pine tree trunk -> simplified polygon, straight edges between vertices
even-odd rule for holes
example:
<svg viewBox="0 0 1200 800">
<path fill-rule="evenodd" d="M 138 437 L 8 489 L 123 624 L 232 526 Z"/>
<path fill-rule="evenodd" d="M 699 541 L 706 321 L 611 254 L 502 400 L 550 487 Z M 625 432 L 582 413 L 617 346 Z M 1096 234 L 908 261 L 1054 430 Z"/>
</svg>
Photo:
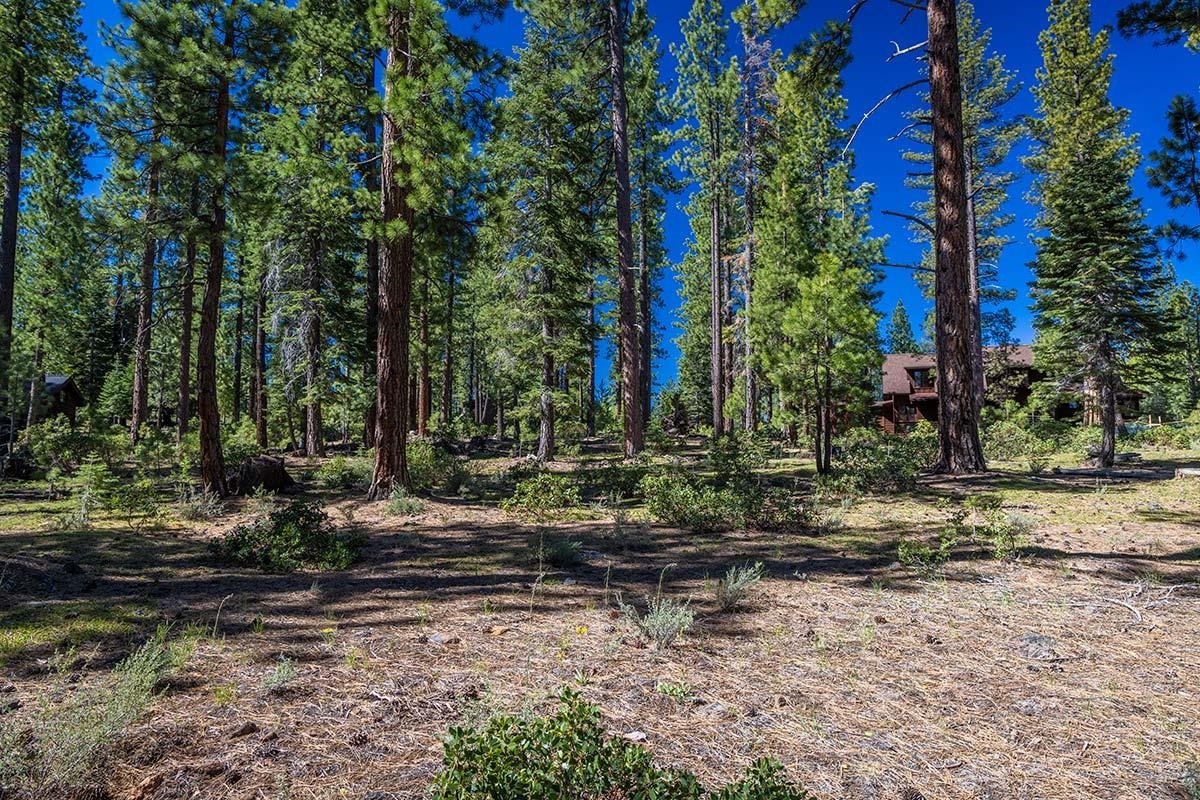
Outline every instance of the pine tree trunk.
<svg viewBox="0 0 1200 800">
<path fill-rule="evenodd" d="M 154 231 L 158 213 L 159 173 L 160 166 L 156 155 L 152 154 L 148 168 L 147 189 L 147 204 L 144 221 L 146 226 L 140 270 L 137 323 L 134 347 L 134 362 L 130 430 L 130 442 L 136 446 L 140 437 L 140 429 L 148 417 L 149 365 L 154 288 L 154 278 L 158 246 Z M 152 147 L 158 145 L 159 137 L 156 129 L 152 137 Z"/>
<path fill-rule="evenodd" d="M 428 435 L 428 424 L 432 411 L 432 389 L 431 370 L 429 358 L 430 348 L 430 331 L 428 310 L 430 299 L 430 279 L 427 271 L 423 283 L 422 302 L 419 314 L 419 327 L 420 349 L 419 365 L 417 435 L 423 438 Z"/>
<path fill-rule="evenodd" d="M 184 273 L 182 277 L 179 364 L 179 389 L 177 409 L 177 438 L 180 442 L 188 431 L 191 414 L 191 359 L 194 307 L 195 271 L 197 260 L 197 244 L 194 224 L 199 212 L 199 190 L 198 181 L 193 179 L 190 192 L 188 224 L 185 246 Z"/>
<path fill-rule="evenodd" d="M 226 224 L 225 194 L 226 190 L 226 166 L 230 108 L 230 88 L 228 75 L 223 71 L 218 80 L 214 136 L 214 157 L 219 168 L 212 192 L 212 217 L 209 262 L 205 278 L 197 346 L 197 390 L 202 484 L 205 490 L 224 497 L 227 493 L 221 439 L 216 356 L 221 288 L 225 264 L 224 239 Z M 223 49 L 230 54 L 234 44 L 233 20 L 226 18 Z M 222 70 L 229 66 L 223 63 Z"/>
<path fill-rule="evenodd" d="M 710 332 L 711 340 L 710 363 L 710 386 L 712 397 L 712 418 L 713 436 L 718 437 L 724 434 L 724 379 L 722 370 L 723 356 L 722 340 L 722 281 L 720 227 L 720 188 L 716 173 L 716 163 L 720 153 L 710 153 L 710 169 L 714 173 L 710 182 Z M 715 131 L 717 122 L 709 120 L 710 130 Z"/>
<path fill-rule="evenodd" d="M 639 232 L 639 300 L 640 312 L 639 321 L 640 343 L 639 347 L 640 367 L 639 371 L 642 383 L 641 398 L 643 402 L 643 427 L 648 430 L 651 418 L 651 408 L 653 357 L 651 306 L 651 292 L 648 251 L 647 215 L 648 211 L 646 199 L 648 193 L 645 160 L 643 157 L 641 173 L 642 177 L 639 198 L 638 228 Z"/>
<path fill-rule="evenodd" d="M 367 238 L 366 249 L 365 344 L 365 380 L 368 387 L 376 383 L 376 373 L 378 332 L 379 283 L 379 265 L 380 261 L 379 242 L 373 231 Z M 364 423 L 364 446 L 374 447 L 376 434 L 376 405 L 374 397 L 367 408 Z M 378 158 L 377 135 L 377 117 L 368 113 L 365 136 L 371 158 Z M 372 161 L 367 170 L 365 181 L 366 188 L 370 196 L 378 196 L 380 189 L 379 161 Z M 369 59 L 369 84 L 374 92 L 376 77 L 374 52 Z"/>
<path fill-rule="evenodd" d="M 596 384 L 597 346 L 595 336 L 589 336 L 588 376 L 587 381 L 588 385 L 585 412 L 585 420 L 588 437 L 594 437 L 596 433 Z M 596 310 L 595 283 L 594 279 L 589 283 L 588 296 L 588 315 L 589 329 L 594 331 L 596 324 Z"/>
<path fill-rule="evenodd" d="M 454 303 L 456 284 L 456 276 L 452 265 L 448 278 L 445 333 L 444 342 L 444 364 L 442 377 L 440 418 L 440 426 L 444 432 L 450 432 L 451 424 L 453 384 L 453 337 Z"/>
<path fill-rule="evenodd" d="M 368 494 L 371 499 L 385 499 L 397 488 L 407 490 L 412 488 L 407 467 L 406 447 L 408 434 L 410 313 L 413 258 L 413 234 L 414 212 L 409 201 L 407 182 L 398 173 L 404 166 L 398 162 L 405 136 L 391 114 L 385 112 L 383 119 L 381 176 L 381 207 L 385 238 L 381 248 L 379 279 L 375 460 L 372 484 Z M 410 19 L 398 10 L 391 10 L 387 19 L 388 46 L 387 55 L 387 75 L 412 76 L 415 64 L 409 33 Z M 390 81 L 385 91 L 385 108 L 393 93 Z"/>
<path fill-rule="evenodd" d="M 612 97 L 611 104 L 616 201 L 616 224 L 617 228 L 619 332 L 623 354 L 621 376 L 623 403 L 623 445 L 626 457 L 634 457 L 644 449 L 644 430 L 640 346 L 635 277 L 633 267 L 632 217 L 627 133 L 627 103 L 625 91 L 625 27 L 622 8 L 623 0 L 609 0 L 609 28 L 608 35 Z"/>
<path fill-rule="evenodd" d="M 24 113 L 23 87 L 25 79 L 22 58 L 14 58 L 13 64 L 12 86 L 14 90 L 13 106 L 8 109 L 11 121 L 6 132 L 5 167 L 5 191 L 2 216 L 0 220 L 0 416 L 7 416 L 15 410 L 16 400 L 10 402 L 9 392 L 12 381 L 11 365 L 16 253 L 18 238 L 24 132 L 21 119 Z M 23 31 L 25 3 L 20 0 L 15 5 L 14 31 L 18 40 L 22 39 Z M 9 425 L 10 439 L 15 426 Z"/>
<path fill-rule="evenodd" d="M 323 382 L 323 348 L 322 319 L 316 300 L 321 290 L 319 258 L 310 266 L 308 290 L 311 296 L 308 302 L 309 306 L 306 311 L 307 323 L 305 334 L 306 351 L 305 372 L 305 408 L 304 431 L 305 454 L 310 457 L 320 457 L 325 455 L 322 406 Z"/>
<path fill-rule="evenodd" d="M 962 113 L 955 0 L 927 0 L 930 90 L 932 111 L 935 194 L 937 388 L 939 397 L 939 454 L 935 470 L 953 475 L 985 470 L 979 435 L 979 406 L 976 401 L 973 371 L 968 253 L 969 249 Z"/>
<path fill-rule="evenodd" d="M 744 428 L 752 432 L 758 428 L 758 404 L 756 378 L 753 366 L 753 348 L 750 335 L 754 263 L 755 205 L 756 198 L 755 171 L 757 160 L 757 128 L 754 105 L 756 86 L 753 58 L 758 21 L 756 7 L 749 3 L 750 19 L 744 27 L 743 46 L 745 53 L 742 82 L 743 86 L 743 189 L 744 223 L 743 263 L 745 286 L 745 294 L 742 312 L 745 323 L 743 334 L 744 377 L 746 401 L 744 411 Z"/>
<path fill-rule="evenodd" d="M 268 418 L 266 372 L 266 275 L 259 278 L 255 314 L 254 359 L 255 367 L 254 387 L 255 397 L 254 407 L 255 413 L 256 443 L 260 449 L 265 450 L 268 445 L 268 433 L 267 424 Z"/>
<path fill-rule="evenodd" d="M 237 300 L 234 331 L 233 356 L 232 395 L 232 419 L 235 426 L 240 423 L 242 414 L 243 390 L 243 360 L 244 338 L 244 294 L 243 277 L 239 268 L 237 284 Z"/>
<path fill-rule="evenodd" d="M 972 160 L 970 151 L 964 148 L 965 172 L 965 186 L 967 194 L 968 258 L 969 299 L 971 316 L 971 341 L 972 375 L 978 413 L 982 414 L 985 398 L 985 375 L 982 336 L 982 321 L 980 275 L 978 257 L 978 241 L 976 209 Z"/>
<path fill-rule="evenodd" d="M 45 393 L 44 352 L 44 327 L 39 326 L 37 334 L 33 362 L 33 370 L 30 381 L 30 387 L 26 420 L 26 427 L 32 427 L 40 421 L 42 412 L 42 400 Z"/>
</svg>

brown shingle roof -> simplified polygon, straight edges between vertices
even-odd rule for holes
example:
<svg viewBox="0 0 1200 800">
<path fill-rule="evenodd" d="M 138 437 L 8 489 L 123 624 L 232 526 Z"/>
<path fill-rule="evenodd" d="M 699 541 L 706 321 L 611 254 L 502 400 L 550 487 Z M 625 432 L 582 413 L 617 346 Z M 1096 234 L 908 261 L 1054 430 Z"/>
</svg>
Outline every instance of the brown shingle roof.
<svg viewBox="0 0 1200 800">
<path fill-rule="evenodd" d="M 936 366 L 936 360 L 933 354 L 919 353 L 886 354 L 884 358 L 882 390 L 884 395 L 906 395 L 910 393 L 909 369 L 928 369 Z M 1006 348 L 985 347 L 985 354 L 1004 350 L 1011 365 L 1019 367 L 1031 367 L 1033 363 L 1033 349 L 1031 345 L 1018 345 Z"/>
</svg>

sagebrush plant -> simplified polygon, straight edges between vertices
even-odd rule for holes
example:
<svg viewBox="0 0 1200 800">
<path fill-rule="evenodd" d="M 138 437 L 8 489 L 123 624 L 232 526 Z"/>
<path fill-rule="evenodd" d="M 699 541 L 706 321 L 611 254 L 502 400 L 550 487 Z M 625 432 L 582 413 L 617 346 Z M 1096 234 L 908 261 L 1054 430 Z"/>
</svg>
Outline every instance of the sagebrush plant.
<svg viewBox="0 0 1200 800">
<path fill-rule="evenodd" d="M 639 744 L 605 734 L 599 710 L 570 689 L 560 692 L 559 704 L 552 716 L 497 715 L 478 727 L 452 727 L 444 741 L 443 770 L 435 777 L 431 793 L 434 800 L 495 800 L 499 798 L 527 798 L 531 800 L 558 800 L 562 798 L 651 798 L 660 800 L 806 800 L 804 790 L 788 781 L 779 763 L 766 759 L 754 762 L 741 779 L 715 792 L 706 792 L 691 772 L 655 766 L 652 754 Z"/>
<path fill-rule="evenodd" d="M 166 627 L 160 627 L 155 636 L 119 663 L 108 678 L 97 685 L 77 692 L 61 703 L 51 700 L 64 692 L 45 692 L 34 714 L 33 724 L 24 732 L 11 725 L 0 726 L 0 796 L 25 796 L 44 798 L 71 797 L 99 785 L 99 773 L 105 759 L 128 727 L 142 717 L 154 699 L 157 687 L 163 679 L 183 666 L 192 651 L 190 640 L 170 641 Z"/>
<path fill-rule="evenodd" d="M 272 671 L 266 675 L 263 682 L 265 687 L 269 692 L 276 693 L 281 691 L 298 677 L 298 672 L 295 662 L 286 656 L 281 656 Z"/>
<path fill-rule="evenodd" d="M 393 490 L 387 504 L 387 513 L 396 516 L 411 516 L 422 513 L 425 509 L 425 504 L 422 500 L 407 493 L 402 487 L 396 486 Z"/>
<path fill-rule="evenodd" d="M 242 566 L 249 566 L 272 572 L 288 572 L 303 568 L 343 569 L 354 561 L 365 538 L 359 531 L 340 533 L 334 530 L 328 516 L 318 503 L 306 501 L 296 501 L 274 511 L 250 524 L 239 526 L 209 546 L 218 558 Z"/>
<path fill-rule="evenodd" d="M 568 476 L 548 471 L 542 471 L 518 483 L 512 496 L 501 502 L 500 507 L 506 511 L 538 515 L 542 515 L 579 505 L 581 501 L 579 490 L 572 482 Z"/>
<path fill-rule="evenodd" d="M 218 493 L 198 489 L 189 483 L 181 485 L 178 491 L 175 507 L 177 515 L 182 519 L 190 521 L 199 521 L 215 519 L 223 514 L 225 510 L 225 506 Z"/>
<path fill-rule="evenodd" d="M 688 601 L 678 601 L 663 595 L 662 589 L 666 572 L 675 565 L 669 565 L 661 571 L 655 596 L 646 598 L 646 613 L 639 613 L 634 606 L 625 604 L 619 592 L 616 598 L 619 611 L 639 632 L 641 636 L 657 649 L 668 647 L 681 635 L 691 629 L 694 623 L 694 614 Z"/>
<path fill-rule="evenodd" d="M 731 610 L 745 600 L 749 593 L 761 580 L 765 574 L 765 570 L 761 561 L 751 565 L 731 566 L 724 577 L 715 582 L 713 589 L 713 593 L 718 606 L 722 611 Z"/>
<path fill-rule="evenodd" d="M 564 569 L 578 566 L 583 562 L 582 545 L 579 541 L 570 540 L 557 537 L 547 537 L 542 533 L 530 540 L 528 548 L 531 561 L 541 566 L 548 566 L 559 569 Z"/>
</svg>

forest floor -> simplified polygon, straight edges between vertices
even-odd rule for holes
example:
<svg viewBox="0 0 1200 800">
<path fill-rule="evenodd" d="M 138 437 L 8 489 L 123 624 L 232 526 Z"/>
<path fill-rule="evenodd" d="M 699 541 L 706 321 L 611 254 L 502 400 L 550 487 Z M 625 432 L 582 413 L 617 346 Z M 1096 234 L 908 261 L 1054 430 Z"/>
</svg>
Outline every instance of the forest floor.
<svg viewBox="0 0 1200 800">
<path fill-rule="evenodd" d="M 16 725 L 49 697 L 98 681 L 163 621 L 200 634 L 190 660 L 116 747 L 101 796 L 143 800 L 175 798 L 420 798 L 441 763 L 441 738 L 451 725 L 479 721 L 499 710 L 548 710 L 558 689 L 570 685 L 601 708 L 606 729 L 646 744 L 660 764 L 690 768 L 710 785 L 732 779 L 754 758 L 772 754 L 820 800 L 1002 798 L 1009 800 L 1196 798 L 1187 770 L 1200 756 L 1200 483 L 1172 477 L 1186 453 L 1148 453 L 1135 478 L 992 473 L 964 481 L 924 478 L 914 494 L 857 500 L 831 533 L 688 533 L 648 523 L 636 508 L 614 520 L 611 509 L 588 505 L 557 521 L 540 523 L 502 512 L 490 502 L 434 497 L 419 515 L 400 519 L 350 493 L 311 488 L 337 521 L 370 533 L 360 561 L 346 571 L 273 575 L 216 564 L 206 544 L 251 515 L 247 500 L 213 523 L 159 523 L 137 531 L 112 520 L 84 532 L 55 532 L 47 521 L 66 507 L 27 488 L 0 487 L 0 725 Z M 1035 522 L 1029 545 L 1017 559 L 994 560 L 984 547 L 963 542 L 940 574 L 924 574 L 896 562 L 900 537 L 931 537 L 947 519 L 938 498 L 991 490 Z M 617 596 L 638 603 L 659 589 L 690 600 L 698 622 L 686 636 L 662 651 L 646 647 L 615 609 Z M 763 562 L 768 574 L 743 608 L 720 614 L 708 586 L 734 563 Z M 581 542 L 582 564 L 540 571 L 530 543 L 549 536 Z M 296 678 L 274 691 L 264 683 L 285 657 L 296 664 Z M 512 463 L 494 457 L 471 463 L 481 475 Z M 803 475 L 812 465 L 789 460 L 774 471 Z M 288 467 L 304 479 L 316 465 L 293 459 Z"/>
</svg>

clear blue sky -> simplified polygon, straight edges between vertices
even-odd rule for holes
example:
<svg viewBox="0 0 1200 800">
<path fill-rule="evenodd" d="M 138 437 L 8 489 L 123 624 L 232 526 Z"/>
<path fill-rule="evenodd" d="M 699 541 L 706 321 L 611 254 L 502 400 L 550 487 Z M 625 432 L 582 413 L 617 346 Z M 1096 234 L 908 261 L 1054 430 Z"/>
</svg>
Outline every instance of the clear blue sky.
<svg viewBox="0 0 1200 800">
<path fill-rule="evenodd" d="M 1114 33 L 1111 41 L 1116 61 L 1111 97 L 1116 105 L 1130 109 L 1130 129 L 1139 134 L 1143 154 L 1156 147 L 1165 130 L 1165 110 L 1175 94 L 1198 92 L 1200 59 L 1180 47 L 1156 47 L 1148 40 L 1127 40 Z M 887 261 L 914 264 L 922 254 L 902 221 L 879 214 L 883 210 L 909 211 L 919 194 L 902 186 L 907 166 L 900 158 L 902 143 L 888 140 L 903 127 L 902 113 L 916 106 L 917 93 L 911 92 L 890 101 L 865 124 L 855 143 L 859 179 L 876 185 L 873 219 L 876 231 L 889 237 Z M 920 75 L 920 65 L 909 57 L 887 63 L 894 41 L 905 47 L 925 39 L 923 15 L 915 14 L 901 26 L 902 8 L 886 0 L 873 0 L 856 18 L 852 62 L 845 75 L 851 123 L 891 90 Z M 984 25 L 993 29 L 993 47 L 1006 55 L 1007 63 L 1025 87 L 1011 106 L 1012 114 L 1034 112 L 1030 89 L 1040 62 L 1036 38 L 1047 22 L 1044 0 L 976 0 L 976 12 Z M 1015 335 L 1020 342 L 1032 341 L 1028 301 L 1029 263 L 1033 256 L 1029 223 L 1035 210 L 1023 199 L 1030 183 L 1017 158 L 1025 149 L 1019 145 L 1010 166 L 1021 178 L 1009 203 L 1016 220 L 1009 231 L 1014 243 L 1005 250 L 1000 266 L 1001 283 L 1019 294 L 1011 309 L 1017 320 Z M 850 0 L 811 0 L 798 19 L 775 37 L 775 46 L 787 52 L 828 18 L 844 18 Z M 909 272 L 889 268 L 882 286 L 881 310 L 888 313 L 901 297 L 917 323 L 927 307 Z M 84 29 L 95 60 L 103 65 L 111 55 L 99 43 L 99 24 L 120 22 L 114 0 L 85 0 Z M 679 41 L 679 21 L 689 10 L 692 0 L 650 0 L 650 8 L 657 20 L 657 32 L 665 45 Z M 509 54 L 521 38 L 520 14 L 510 10 L 501 22 L 478 27 L 474 33 L 485 43 Z M 666 234 L 671 259 L 677 261 L 685 250 L 689 227 L 681 208 L 685 199 L 682 195 L 669 205 Z M 1165 201 L 1146 185 L 1140 173 L 1135 187 L 1155 225 L 1170 217 Z M 661 324 L 669 339 L 676 335 L 671 326 L 679 303 L 677 283 L 672 275 L 665 280 Z M 1114 25 L 1117 12 L 1128 0 L 1093 0 L 1093 26 Z M 678 352 L 669 340 L 656 367 L 656 385 L 673 378 Z M 1195 258 L 1176 264 L 1180 277 L 1200 284 L 1200 269 Z M 675 64 L 668 52 L 664 65 L 664 80 L 673 80 Z M 1199 222 L 1195 209 L 1183 209 L 1188 222 Z M 736 31 L 731 29 L 731 48 L 737 53 Z"/>
</svg>

